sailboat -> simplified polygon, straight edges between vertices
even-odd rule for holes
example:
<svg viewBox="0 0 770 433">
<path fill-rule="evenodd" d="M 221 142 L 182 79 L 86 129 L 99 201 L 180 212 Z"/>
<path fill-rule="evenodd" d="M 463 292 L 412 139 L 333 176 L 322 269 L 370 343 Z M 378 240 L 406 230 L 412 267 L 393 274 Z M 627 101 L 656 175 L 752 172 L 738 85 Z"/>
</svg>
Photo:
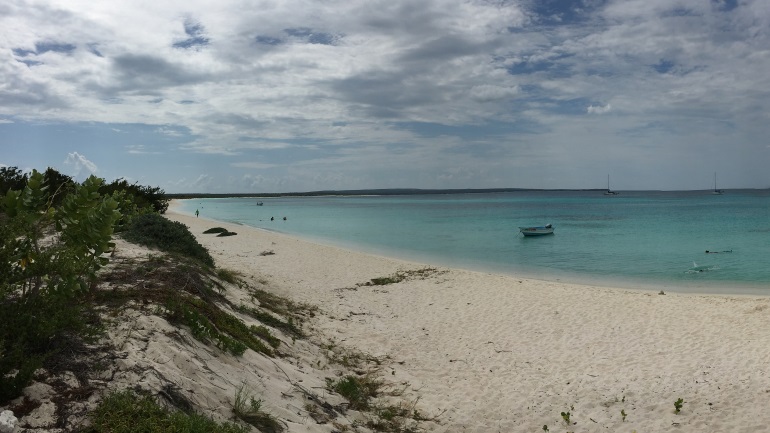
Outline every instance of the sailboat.
<svg viewBox="0 0 770 433">
<path fill-rule="evenodd" d="M 607 182 L 608 184 L 607 191 L 603 193 L 605 194 L 603 195 L 618 195 L 619 193 L 610 189 L 610 184 L 609 175 L 607 176 L 608 180 Z"/>
<path fill-rule="evenodd" d="M 712 193 L 712 194 L 717 195 L 722 195 L 724 191 L 722 190 L 717 189 L 716 175 L 716 171 L 714 174 L 714 189 Z"/>
</svg>

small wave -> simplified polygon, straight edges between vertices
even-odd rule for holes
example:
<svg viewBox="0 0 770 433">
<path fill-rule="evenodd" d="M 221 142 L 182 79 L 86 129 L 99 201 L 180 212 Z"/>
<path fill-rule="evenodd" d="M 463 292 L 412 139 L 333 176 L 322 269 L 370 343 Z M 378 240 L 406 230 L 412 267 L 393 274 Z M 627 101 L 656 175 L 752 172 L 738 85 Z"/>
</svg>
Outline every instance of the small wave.
<svg viewBox="0 0 770 433">
<path fill-rule="evenodd" d="M 720 266 L 716 265 L 706 265 L 700 266 L 696 264 L 698 263 L 693 262 L 693 267 L 692 267 L 684 272 L 687 274 L 694 274 L 712 271 L 718 270 Z"/>
</svg>

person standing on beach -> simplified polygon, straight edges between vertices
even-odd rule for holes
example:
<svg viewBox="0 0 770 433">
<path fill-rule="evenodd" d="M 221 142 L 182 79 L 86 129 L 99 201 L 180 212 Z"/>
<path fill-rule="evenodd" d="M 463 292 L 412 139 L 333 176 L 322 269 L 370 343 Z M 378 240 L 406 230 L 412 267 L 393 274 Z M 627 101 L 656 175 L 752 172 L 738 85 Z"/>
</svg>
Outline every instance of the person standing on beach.
<svg viewBox="0 0 770 433">
<path fill-rule="evenodd" d="M 196 218 L 199 216 L 199 211 L 197 208 L 195 212 Z"/>
</svg>

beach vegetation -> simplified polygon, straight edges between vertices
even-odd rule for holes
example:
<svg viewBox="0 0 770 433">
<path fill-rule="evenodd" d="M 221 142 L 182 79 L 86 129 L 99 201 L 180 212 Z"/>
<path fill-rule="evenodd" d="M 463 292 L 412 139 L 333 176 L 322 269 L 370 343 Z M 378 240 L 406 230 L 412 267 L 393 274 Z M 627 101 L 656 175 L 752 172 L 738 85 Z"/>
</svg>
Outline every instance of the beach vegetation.
<svg viewBox="0 0 770 433">
<path fill-rule="evenodd" d="M 279 347 L 281 343 L 281 340 L 273 335 L 267 327 L 260 325 L 252 325 L 250 328 L 253 334 L 259 337 L 268 343 L 271 347 L 275 349 Z"/>
<path fill-rule="evenodd" d="M 409 384 L 405 382 L 403 389 L 393 389 L 393 384 L 389 384 L 379 376 L 378 369 L 367 373 L 349 374 L 337 379 L 327 378 L 327 389 L 336 393 L 348 400 L 348 408 L 360 411 L 368 416 L 363 425 L 372 431 L 400 433 L 414 433 L 420 431 L 420 423 L 426 421 L 438 422 L 438 416 L 430 418 L 424 416 L 416 408 L 419 398 L 411 402 L 400 401 L 395 403 L 391 401 L 381 401 L 386 397 L 390 398 L 402 396 Z"/>
<path fill-rule="evenodd" d="M 173 253 L 197 259 L 206 266 L 214 267 L 214 261 L 207 249 L 200 244 L 185 225 L 179 222 L 171 221 L 155 213 L 138 215 L 122 234 L 122 237 L 130 242 L 158 249 L 165 252 Z"/>
<path fill-rule="evenodd" d="M 409 404 L 403 403 L 384 405 L 376 405 L 373 409 L 373 417 L 366 422 L 366 427 L 379 432 L 410 433 L 420 432 L 419 421 L 436 421 L 435 418 L 428 419 L 422 416 L 415 408 L 417 400 Z"/>
<path fill-rule="evenodd" d="M 43 174 L 34 170 L 26 179 L 24 189 L 8 190 L 0 203 L 0 315 L 0 384 L 0 402 L 13 398 L 30 382 L 34 371 L 68 346 L 73 340 L 95 336 L 98 330 L 84 295 L 91 290 L 97 271 L 109 261 L 104 256 L 114 245 L 111 241 L 115 223 L 121 216 L 118 203 L 114 198 L 97 193 L 103 180 L 92 176 L 62 198 L 58 207 L 54 207 L 55 195 L 51 194 Z"/>
<path fill-rule="evenodd" d="M 279 433 L 284 430 L 283 426 L 271 415 L 262 409 L 263 400 L 255 398 L 246 388 L 245 382 L 236 391 L 233 406 L 233 412 L 238 418 L 255 427 L 262 433 Z"/>
<path fill-rule="evenodd" d="M 371 400 L 379 395 L 381 388 L 386 384 L 377 375 L 371 374 L 366 374 L 362 376 L 348 375 L 336 380 L 327 378 L 327 388 L 339 394 L 348 400 L 350 408 L 356 410 L 366 410 L 370 408 Z"/>
<path fill-rule="evenodd" d="M 4 186 L 24 182 L 22 189 L 9 189 L 0 200 L 0 317 L 5 318 L 0 323 L 0 404 L 17 397 L 40 367 L 48 367 L 56 357 L 73 356 L 74 341 L 95 341 L 111 313 L 126 307 L 165 317 L 169 322 L 188 329 L 193 336 L 237 357 L 249 349 L 272 357 L 282 341 L 272 334 L 278 330 L 293 337 L 303 337 L 302 320 L 315 314 L 318 308 L 285 299 L 247 285 L 237 272 L 215 268 L 211 256 L 182 223 L 173 223 L 142 206 L 124 190 L 104 188 L 104 180 L 92 176 L 80 185 L 52 172 L 48 183 L 44 174 L 33 171 L 29 176 L 8 169 L 0 176 Z M 235 424 L 219 423 L 194 413 L 190 402 L 172 403 L 183 411 L 162 409 L 151 395 L 124 391 L 110 394 L 92 414 L 91 423 L 82 433 L 142 431 L 152 432 L 247 431 Z M 380 405 L 372 402 L 380 395 L 397 396 L 397 392 L 383 392 L 386 382 L 374 372 L 350 374 L 328 382 L 328 388 L 351 397 L 349 407 L 366 408 L 373 417 L 366 424 L 374 431 L 415 432 L 416 421 L 425 420 L 411 404 Z M 237 391 L 233 411 L 238 417 L 263 432 L 283 432 L 283 426 L 263 410 L 263 401 L 247 392 L 244 387 Z M 160 249 L 144 258 L 122 258 L 111 239 L 119 227 L 124 240 Z M 236 306 L 223 295 L 231 284 L 248 291 L 255 306 Z M 339 359 L 351 366 L 356 362 L 381 362 L 372 356 L 346 354 Z M 248 324 L 242 320 L 247 315 L 260 323 Z M 174 392 L 164 389 L 164 397 Z"/>
<path fill-rule="evenodd" d="M 267 291 L 256 288 L 249 288 L 249 293 L 252 299 L 258 302 L 260 308 L 270 311 L 280 316 L 286 317 L 284 329 L 281 324 L 276 324 L 275 327 L 294 334 L 299 337 L 302 336 L 300 329 L 304 317 L 314 317 L 318 310 L 317 306 L 311 305 L 306 303 L 296 302 L 286 298 L 275 295 Z M 267 281 L 260 281 L 261 284 L 267 284 Z"/>
<path fill-rule="evenodd" d="M 107 396 L 90 415 L 91 425 L 80 433 L 100 433 L 104 432 L 119 433 L 145 432 L 150 433 L 208 433 L 212 432 L 231 433 L 247 433 L 250 429 L 228 422 L 220 423 L 200 414 L 166 409 L 161 406 L 150 396 L 146 394 L 136 394 L 127 390 L 113 393 Z"/>
<path fill-rule="evenodd" d="M 165 306 L 167 319 L 172 323 L 184 325 L 188 327 L 195 338 L 205 343 L 213 341 L 217 347 L 236 356 L 241 356 L 248 347 L 257 352 L 272 354 L 272 351 L 253 335 L 242 321 L 214 306 L 200 299 L 186 296 L 179 299 L 169 299 Z"/>
<path fill-rule="evenodd" d="M 561 414 L 560 414 L 564 422 L 568 425 L 572 424 L 571 423 L 571 418 L 570 420 L 571 414 L 568 410 L 567 412 L 561 412 Z"/>
<path fill-rule="evenodd" d="M 0 195 L 5 196 L 8 191 L 13 190 L 20 191 L 27 185 L 28 175 L 24 173 L 17 167 L 4 167 L 0 167 Z"/>
<path fill-rule="evenodd" d="M 223 281 L 235 285 L 241 286 L 241 282 L 240 278 L 241 274 L 239 271 L 223 268 L 217 268 L 216 273 L 217 277 Z"/>
<path fill-rule="evenodd" d="M 620 413 L 621 413 L 623 423 L 624 422 L 625 422 L 627 415 L 624 409 L 622 409 Z"/>
<path fill-rule="evenodd" d="M 251 317 L 270 327 L 283 331 L 295 337 L 303 338 L 304 334 L 291 317 L 285 320 L 268 311 L 242 304 L 237 309 L 238 311 Z M 267 305 L 261 303 L 261 307 Z"/>
<path fill-rule="evenodd" d="M 117 192 L 121 192 L 130 198 L 131 203 L 142 213 L 146 213 L 151 212 L 160 214 L 164 214 L 168 208 L 170 200 L 166 195 L 164 190 L 159 187 L 155 187 L 140 185 L 136 182 L 132 184 L 124 179 L 120 178 L 102 186 L 99 191 L 102 195 L 111 195 Z"/>
<path fill-rule="evenodd" d="M 358 284 L 358 286 L 381 286 L 399 283 L 403 281 L 417 279 L 425 279 L 442 272 L 435 268 L 429 267 L 413 270 L 399 271 L 389 276 L 372 278 L 370 281 L 362 284 Z"/>
<path fill-rule="evenodd" d="M 675 411 L 676 414 L 680 413 L 684 403 L 685 403 L 682 398 L 678 398 L 674 403 Z"/>
<path fill-rule="evenodd" d="M 326 349 L 329 361 L 347 368 L 358 368 L 363 365 L 367 364 L 374 365 L 377 369 L 383 363 L 383 359 L 371 355 L 355 349 L 341 347 L 331 340 L 330 343 L 322 344 L 322 348 Z"/>
<path fill-rule="evenodd" d="M 316 308 L 297 303 L 249 286 L 235 271 L 207 268 L 194 259 L 176 255 L 161 254 L 153 255 L 144 260 L 116 264 L 100 277 L 102 281 L 110 283 L 116 289 L 97 293 L 98 302 L 115 306 L 137 299 L 160 306 L 159 314 L 164 316 L 171 323 L 188 327 L 194 338 L 205 343 L 211 343 L 228 353 L 240 357 L 248 348 L 271 357 L 282 341 L 271 333 L 270 328 L 279 330 L 295 338 L 305 336 L 299 325 L 303 316 L 315 314 Z M 247 290 L 258 307 L 241 304 L 236 306 L 224 297 L 225 281 Z M 256 320 L 260 323 L 248 325 L 234 314 L 239 312 Z"/>
<path fill-rule="evenodd" d="M 44 184 L 47 188 L 50 205 L 54 207 L 59 207 L 62 203 L 65 197 L 75 190 L 76 184 L 72 177 L 65 175 L 50 167 L 48 167 L 43 174 Z M 110 194 L 103 193 L 99 187 L 99 193 L 106 196 Z M 105 183 L 102 182 L 102 188 Z"/>
</svg>

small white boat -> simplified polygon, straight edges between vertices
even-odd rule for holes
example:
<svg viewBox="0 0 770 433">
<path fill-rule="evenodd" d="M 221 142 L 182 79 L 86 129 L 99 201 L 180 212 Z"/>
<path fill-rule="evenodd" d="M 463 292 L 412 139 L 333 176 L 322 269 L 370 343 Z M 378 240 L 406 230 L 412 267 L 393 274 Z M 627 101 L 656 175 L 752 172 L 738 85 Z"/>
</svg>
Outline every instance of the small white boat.
<svg viewBox="0 0 770 433">
<path fill-rule="evenodd" d="M 544 226 L 524 227 L 519 227 L 521 233 L 525 236 L 539 236 L 544 235 L 553 234 L 554 230 L 552 224 L 548 224 Z"/>
<path fill-rule="evenodd" d="M 608 174 L 608 184 L 607 191 L 603 193 L 605 194 L 603 195 L 618 195 L 619 193 L 610 189 L 610 185 L 609 176 Z"/>
</svg>

